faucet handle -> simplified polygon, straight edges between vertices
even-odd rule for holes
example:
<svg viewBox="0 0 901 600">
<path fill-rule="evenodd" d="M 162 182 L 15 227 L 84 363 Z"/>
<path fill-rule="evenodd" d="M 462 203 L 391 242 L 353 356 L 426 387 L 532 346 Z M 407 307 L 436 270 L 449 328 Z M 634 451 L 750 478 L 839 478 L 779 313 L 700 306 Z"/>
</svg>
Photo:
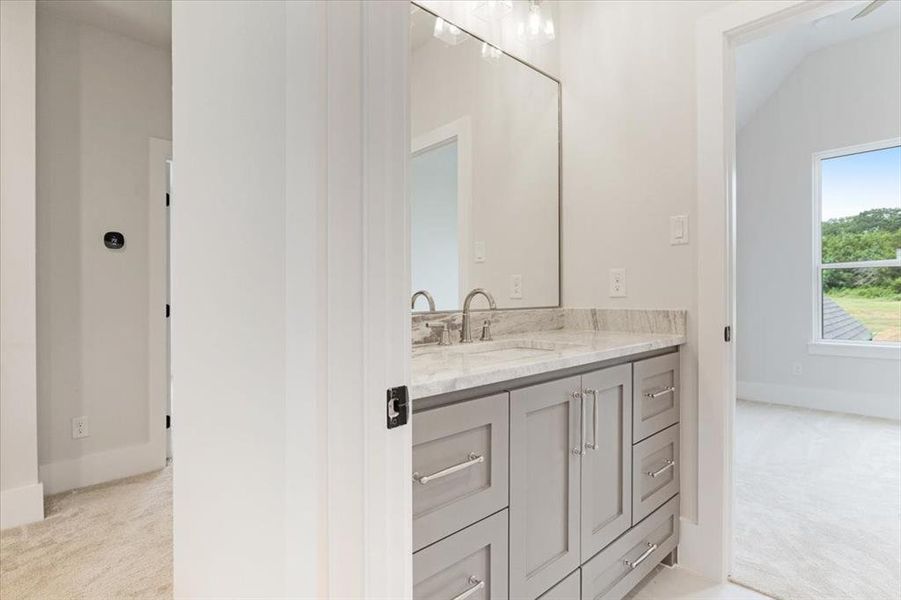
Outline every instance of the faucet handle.
<svg viewBox="0 0 901 600">
<path fill-rule="evenodd" d="M 491 321 L 487 319 L 483 321 L 481 336 L 481 341 L 492 341 L 492 337 L 490 327 Z"/>
<path fill-rule="evenodd" d="M 431 329 L 435 329 L 439 338 L 438 345 L 441 346 L 447 346 L 451 345 L 449 328 L 447 324 L 443 323 L 427 323 L 426 326 Z"/>
</svg>

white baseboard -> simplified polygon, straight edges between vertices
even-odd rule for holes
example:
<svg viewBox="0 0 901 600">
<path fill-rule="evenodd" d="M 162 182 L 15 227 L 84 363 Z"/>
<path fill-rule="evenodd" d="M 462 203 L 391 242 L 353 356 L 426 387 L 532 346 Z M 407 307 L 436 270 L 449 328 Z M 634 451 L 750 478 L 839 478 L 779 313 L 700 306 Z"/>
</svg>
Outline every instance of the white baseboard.
<svg viewBox="0 0 901 600">
<path fill-rule="evenodd" d="M 74 459 L 40 465 L 39 470 L 46 494 L 49 495 L 149 472 L 163 468 L 166 463 L 166 452 L 165 445 L 146 443 L 87 455 Z"/>
<path fill-rule="evenodd" d="M 44 507 L 43 486 L 41 482 L 7 490 L 0 491 L 0 529 L 5 529 L 43 520 L 44 516 Z"/>
<path fill-rule="evenodd" d="M 737 395 L 739 399 L 751 400 L 761 402 L 876 417 L 897 420 L 901 420 L 901 399 L 888 395 L 849 391 L 842 391 L 765 383 L 738 381 L 737 386 Z"/>
</svg>

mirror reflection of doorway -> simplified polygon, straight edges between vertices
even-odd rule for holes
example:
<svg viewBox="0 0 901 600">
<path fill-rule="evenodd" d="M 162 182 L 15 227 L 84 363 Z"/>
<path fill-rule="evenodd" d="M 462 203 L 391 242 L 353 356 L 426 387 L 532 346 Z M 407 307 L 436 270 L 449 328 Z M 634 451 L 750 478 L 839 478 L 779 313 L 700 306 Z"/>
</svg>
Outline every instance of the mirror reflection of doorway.
<svg viewBox="0 0 901 600">
<path fill-rule="evenodd" d="M 437 310 L 453 310 L 459 306 L 461 270 L 459 255 L 460 237 L 458 213 L 458 143 L 456 137 L 423 149 L 413 154 L 411 161 L 411 269 L 413 290 L 427 289 L 434 296 Z"/>
</svg>

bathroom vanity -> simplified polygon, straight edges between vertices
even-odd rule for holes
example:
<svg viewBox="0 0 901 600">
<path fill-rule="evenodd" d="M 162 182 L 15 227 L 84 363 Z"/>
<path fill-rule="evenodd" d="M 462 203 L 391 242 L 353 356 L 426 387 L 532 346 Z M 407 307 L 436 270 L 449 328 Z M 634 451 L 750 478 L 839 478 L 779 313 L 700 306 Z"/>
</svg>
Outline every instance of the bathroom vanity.
<svg viewBox="0 0 901 600">
<path fill-rule="evenodd" d="M 414 598 L 468 598 L 622 598 L 661 561 L 673 561 L 679 533 L 679 345 L 685 341 L 681 333 L 639 333 L 561 329 L 505 335 L 494 341 L 449 346 L 417 346 L 413 354 L 413 540 Z"/>
<path fill-rule="evenodd" d="M 429 310 L 413 314 L 412 407 L 413 598 L 445 600 L 621 599 L 661 561 L 674 562 L 679 533 L 679 346 L 685 342 L 685 312 L 578 309 L 560 307 L 560 82 L 420 6 L 411 5 L 411 305 Z"/>
</svg>

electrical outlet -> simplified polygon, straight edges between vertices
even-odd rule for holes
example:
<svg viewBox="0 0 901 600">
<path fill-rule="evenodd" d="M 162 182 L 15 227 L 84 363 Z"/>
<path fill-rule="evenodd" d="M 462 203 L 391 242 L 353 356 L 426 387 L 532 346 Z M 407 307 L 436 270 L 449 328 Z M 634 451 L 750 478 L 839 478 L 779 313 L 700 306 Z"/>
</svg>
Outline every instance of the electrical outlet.
<svg viewBox="0 0 901 600">
<path fill-rule="evenodd" d="M 511 278 L 510 299 L 522 299 L 523 295 L 522 286 L 522 274 L 511 274 Z"/>
<path fill-rule="evenodd" d="M 81 439 L 89 436 L 88 419 L 86 416 L 72 418 L 72 439 Z"/>
<path fill-rule="evenodd" d="M 798 376 L 802 375 L 803 371 L 801 363 L 796 362 L 792 364 L 792 374 L 796 376 Z"/>
<path fill-rule="evenodd" d="M 609 270 L 609 297 L 626 297 L 626 269 L 622 268 L 614 268 Z"/>
</svg>

